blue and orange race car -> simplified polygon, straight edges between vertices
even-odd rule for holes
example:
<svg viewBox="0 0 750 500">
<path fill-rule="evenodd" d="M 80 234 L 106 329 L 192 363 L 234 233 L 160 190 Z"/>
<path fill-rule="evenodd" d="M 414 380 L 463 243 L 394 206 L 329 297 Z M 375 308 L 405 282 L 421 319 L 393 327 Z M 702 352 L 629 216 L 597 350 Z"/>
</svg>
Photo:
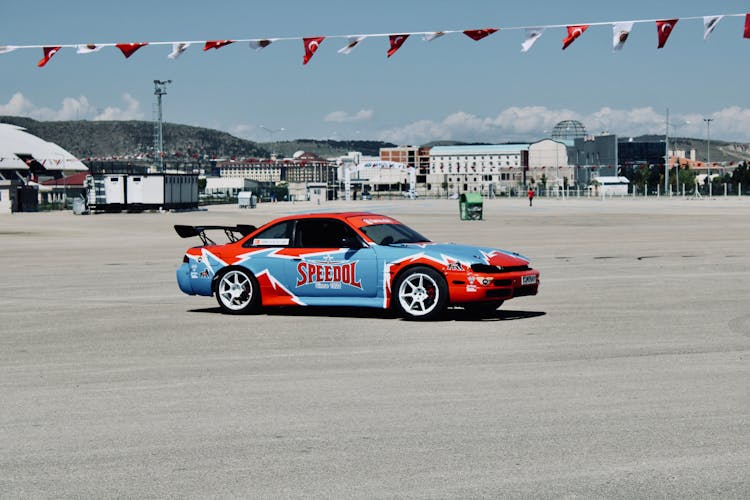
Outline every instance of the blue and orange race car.
<svg viewBox="0 0 750 500">
<path fill-rule="evenodd" d="M 253 226 L 174 226 L 181 237 L 199 236 L 203 244 L 187 250 L 177 274 L 180 290 L 191 295 L 215 296 L 223 312 L 234 314 L 253 312 L 261 307 L 280 306 L 355 306 L 396 309 L 405 318 L 428 320 L 439 317 L 449 306 L 459 306 L 477 312 L 493 311 L 510 298 L 538 294 L 539 272 L 530 267 L 528 259 L 516 253 L 502 250 L 454 244 L 434 243 L 391 217 L 370 213 L 349 212 L 296 215 L 279 218 L 257 228 Z M 205 233 L 210 230 L 224 230 L 230 243 L 217 245 Z"/>
</svg>

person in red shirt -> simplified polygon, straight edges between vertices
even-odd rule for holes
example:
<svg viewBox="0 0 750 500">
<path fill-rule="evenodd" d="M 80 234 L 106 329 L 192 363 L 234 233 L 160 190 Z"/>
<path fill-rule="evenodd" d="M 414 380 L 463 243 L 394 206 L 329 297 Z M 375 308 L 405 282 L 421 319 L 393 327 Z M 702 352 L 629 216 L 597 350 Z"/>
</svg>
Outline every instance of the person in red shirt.
<svg viewBox="0 0 750 500">
<path fill-rule="evenodd" d="M 528 193 L 529 202 L 529 206 L 532 206 L 533 202 L 533 199 L 535 195 L 533 188 L 529 188 Z"/>
</svg>

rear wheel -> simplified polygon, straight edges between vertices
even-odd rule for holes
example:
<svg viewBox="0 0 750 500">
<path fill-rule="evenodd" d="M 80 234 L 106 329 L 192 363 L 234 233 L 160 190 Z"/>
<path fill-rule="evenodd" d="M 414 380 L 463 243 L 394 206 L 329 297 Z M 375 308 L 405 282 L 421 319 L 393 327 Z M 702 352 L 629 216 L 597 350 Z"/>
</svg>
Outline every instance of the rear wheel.
<svg viewBox="0 0 750 500">
<path fill-rule="evenodd" d="M 223 312 L 231 314 L 244 314 L 256 311 L 260 302 L 259 289 L 258 283 L 252 274 L 244 269 L 232 268 L 220 275 L 217 282 L 215 291 L 217 300 Z"/>
<path fill-rule="evenodd" d="M 407 270 L 397 278 L 394 288 L 396 294 L 395 301 L 395 306 L 404 317 L 411 319 L 426 320 L 433 319 L 444 313 L 448 302 L 448 292 L 447 285 L 443 276 L 432 268 L 419 266 Z"/>
</svg>

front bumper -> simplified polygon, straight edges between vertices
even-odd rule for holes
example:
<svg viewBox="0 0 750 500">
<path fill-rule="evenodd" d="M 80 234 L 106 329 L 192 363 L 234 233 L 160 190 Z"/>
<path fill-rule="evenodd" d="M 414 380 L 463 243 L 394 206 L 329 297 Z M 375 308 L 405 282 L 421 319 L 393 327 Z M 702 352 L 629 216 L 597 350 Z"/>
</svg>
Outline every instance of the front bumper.
<svg viewBox="0 0 750 500">
<path fill-rule="evenodd" d="M 539 277 L 540 273 L 534 270 L 520 272 L 493 274 L 470 274 L 459 277 L 451 276 L 448 281 L 451 303 L 457 304 L 475 302 L 504 301 L 517 297 L 533 295 L 537 295 L 540 282 Z"/>
</svg>

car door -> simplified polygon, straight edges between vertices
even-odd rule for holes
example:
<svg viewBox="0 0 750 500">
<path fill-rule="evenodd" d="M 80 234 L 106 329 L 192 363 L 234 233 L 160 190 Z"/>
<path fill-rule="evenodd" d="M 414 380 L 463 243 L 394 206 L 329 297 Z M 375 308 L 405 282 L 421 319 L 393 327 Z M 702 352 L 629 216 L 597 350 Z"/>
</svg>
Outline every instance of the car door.
<svg viewBox="0 0 750 500">
<path fill-rule="evenodd" d="M 290 263 L 292 268 L 286 275 L 292 278 L 288 285 L 300 299 L 306 297 L 333 298 L 331 304 L 335 305 L 335 298 L 358 297 L 375 297 L 378 290 L 378 278 L 376 258 L 374 250 L 365 245 L 353 229 L 346 223 L 338 219 L 321 217 L 301 219 L 297 221 L 294 238 L 295 245 L 299 250 L 299 257 Z"/>
</svg>

